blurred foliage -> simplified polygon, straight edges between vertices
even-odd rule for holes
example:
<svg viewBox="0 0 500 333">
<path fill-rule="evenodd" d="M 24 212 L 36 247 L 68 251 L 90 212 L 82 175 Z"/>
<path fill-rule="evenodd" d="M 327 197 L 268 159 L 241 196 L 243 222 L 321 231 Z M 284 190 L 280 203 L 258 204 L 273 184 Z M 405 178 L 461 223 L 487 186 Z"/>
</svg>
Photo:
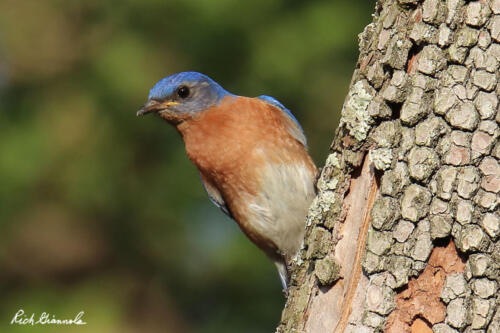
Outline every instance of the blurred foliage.
<svg viewBox="0 0 500 333">
<path fill-rule="evenodd" d="M 145 101 L 149 90 L 158 79 L 178 71 L 194 70 L 206 73 L 233 93 L 249 96 L 271 94 L 290 108 L 304 127 L 314 159 L 321 165 L 330 144 L 357 55 L 357 35 L 369 21 L 373 4 L 365 1 L 305 1 L 265 0 L 243 1 L 176 0 L 118 1 L 77 0 L 3 0 L 0 4 L 0 232 L 0 332 L 33 332 L 33 327 L 8 325 L 20 307 L 27 313 L 48 312 L 65 319 L 85 310 L 86 327 L 36 327 L 41 332 L 273 332 L 284 302 L 274 265 L 241 234 L 236 225 L 208 202 L 196 170 L 185 156 L 183 145 L 176 131 L 155 117 L 135 118 L 135 112 Z"/>
</svg>

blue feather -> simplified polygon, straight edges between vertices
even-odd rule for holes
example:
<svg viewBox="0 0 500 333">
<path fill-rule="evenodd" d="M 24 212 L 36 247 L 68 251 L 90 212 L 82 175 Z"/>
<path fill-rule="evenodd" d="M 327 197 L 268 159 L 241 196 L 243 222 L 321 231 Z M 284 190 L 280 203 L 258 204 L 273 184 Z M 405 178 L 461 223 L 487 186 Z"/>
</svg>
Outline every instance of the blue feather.
<svg viewBox="0 0 500 333">
<path fill-rule="evenodd" d="M 186 72 L 183 72 L 171 75 L 162 79 L 158 82 L 155 85 L 150 91 L 149 94 L 148 99 L 161 99 L 166 97 L 172 94 L 179 85 L 184 84 L 193 84 L 203 82 L 207 82 L 217 93 L 221 97 L 228 93 L 221 86 L 209 77 L 203 74 L 197 72 L 190 71 Z"/>
<path fill-rule="evenodd" d="M 157 82 L 154 87 L 150 90 L 148 99 L 160 100 L 169 99 L 176 99 L 175 92 L 180 86 L 187 86 L 192 93 L 190 98 L 188 98 L 172 109 L 179 113 L 191 113 L 200 112 L 216 104 L 227 95 L 232 95 L 225 90 L 217 83 L 206 75 L 196 72 L 181 72 L 164 78 Z"/>
<path fill-rule="evenodd" d="M 286 108 L 283 104 L 273 97 L 266 95 L 262 95 L 257 97 L 259 99 L 279 109 L 289 118 L 297 125 L 297 130 L 293 128 L 289 130 L 290 134 L 293 136 L 307 148 L 307 141 L 303 131 L 303 129 L 298 121 L 289 109 Z"/>
</svg>

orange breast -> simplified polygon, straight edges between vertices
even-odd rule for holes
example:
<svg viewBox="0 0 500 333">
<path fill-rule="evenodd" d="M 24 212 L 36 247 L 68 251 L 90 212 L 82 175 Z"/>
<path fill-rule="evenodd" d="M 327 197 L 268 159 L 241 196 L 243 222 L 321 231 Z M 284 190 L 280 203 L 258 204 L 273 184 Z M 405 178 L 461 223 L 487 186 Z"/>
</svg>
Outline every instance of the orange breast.
<svg viewBox="0 0 500 333">
<path fill-rule="evenodd" d="M 315 172 L 315 166 L 303 146 L 288 133 L 286 129 L 288 118 L 279 110 L 258 99 L 242 97 L 226 97 L 217 107 L 213 107 L 177 126 L 184 140 L 187 153 L 192 162 L 196 165 L 206 180 L 214 187 L 218 189 L 231 212 L 247 236 L 266 252 L 275 251 L 275 245 L 264 235 L 259 234 L 248 224 L 245 205 L 249 195 L 258 195 L 260 183 L 258 170 L 267 163 L 293 163 L 306 160 L 306 164 Z"/>
</svg>

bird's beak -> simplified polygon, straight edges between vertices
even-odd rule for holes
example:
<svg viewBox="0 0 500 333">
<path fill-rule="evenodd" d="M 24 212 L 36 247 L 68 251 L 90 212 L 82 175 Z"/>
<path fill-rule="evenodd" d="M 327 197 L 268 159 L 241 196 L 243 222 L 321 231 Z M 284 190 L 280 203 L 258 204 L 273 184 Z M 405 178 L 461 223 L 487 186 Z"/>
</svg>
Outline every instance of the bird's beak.
<svg viewBox="0 0 500 333">
<path fill-rule="evenodd" d="M 137 111 L 136 115 L 139 116 L 149 113 L 154 112 L 158 112 L 166 109 L 171 106 L 179 104 L 179 102 L 171 101 L 161 102 L 154 100 L 149 100 L 142 108 Z"/>
</svg>

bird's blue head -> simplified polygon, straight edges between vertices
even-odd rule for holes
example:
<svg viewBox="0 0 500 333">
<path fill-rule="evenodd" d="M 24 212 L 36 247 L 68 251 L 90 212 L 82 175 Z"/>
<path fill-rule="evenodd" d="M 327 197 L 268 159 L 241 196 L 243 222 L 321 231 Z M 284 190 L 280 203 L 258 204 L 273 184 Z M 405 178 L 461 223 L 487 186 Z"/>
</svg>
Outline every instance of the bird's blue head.
<svg viewBox="0 0 500 333">
<path fill-rule="evenodd" d="M 161 79 L 150 91 L 147 102 L 136 114 L 141 115 L 148 113 L 155 112 L 168 120 L 184 119 L 197 113 L 207 109 L 216 104 L 224 97 L 230 94 L 214 81 L 207 76 L 197 72 L 181 72 Z"/>
</svg>

